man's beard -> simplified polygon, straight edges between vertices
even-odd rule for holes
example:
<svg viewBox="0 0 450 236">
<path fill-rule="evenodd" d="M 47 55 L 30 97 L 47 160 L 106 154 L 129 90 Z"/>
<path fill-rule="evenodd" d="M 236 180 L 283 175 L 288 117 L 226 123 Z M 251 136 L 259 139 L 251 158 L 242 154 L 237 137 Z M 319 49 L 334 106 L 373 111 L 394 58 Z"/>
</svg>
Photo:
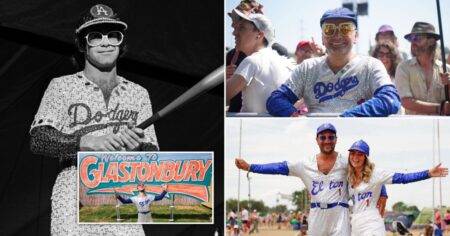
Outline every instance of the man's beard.
<svg viewBox="0 0 450 236">
<path fill-rule="evenodd" d="M 430 44 L 425 46 L 419 47 L 418 46 L 414 47 L 411 46 L 411 55 L 414 57 L 416 57 L 420 55 L 426 54 L 430 55 L 434 55 L 434 53 L 436 49 L 436 44 Z"/>
<path fill-rule="evenodd" d="M 321 153 L 328 155 L 334 153 L 335 149 L 335 147 L 333 147 L 328 151 L 324 149 L 326 148 L 321 148 Z"/>
</svg>

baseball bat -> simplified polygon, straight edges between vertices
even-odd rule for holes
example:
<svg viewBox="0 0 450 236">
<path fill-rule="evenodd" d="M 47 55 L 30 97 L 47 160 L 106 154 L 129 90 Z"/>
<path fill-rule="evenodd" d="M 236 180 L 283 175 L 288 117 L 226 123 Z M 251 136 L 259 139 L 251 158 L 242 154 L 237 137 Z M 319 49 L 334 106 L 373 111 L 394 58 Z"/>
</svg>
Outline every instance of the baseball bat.
<svg viewBox="0 0 450 236">
<path fill-rule="evenodd" d="M 154 123 L 158 120 L 163 117 L 186 104 L 188 102 L 192 100 L 196 97 L 208 91 L 223 82 L 224 72 L 224 66 L 222 65 L 209 74 L 199 82 L 192 87 L 162 109 L 140 124 L 135 127 L 139 127 L 137 128 L 145 129 Z"/>
<path fill-rule="evenodd" d="M 440 37 L 441 55 L 442 61 L 443 73 L 446 73 L 447 71 L 446 66 L 445 51 L 443 34 L 442 25 L 441 15 L 440 8 L 440 1 L 438 0 L 436 0 L 437 9 L 438 19 L 439 33 Z M 449 93 L 448 90 L 449 86 L 447 85 L 444 86 L 445 92 L 445 101 L 450 101 Z"/>
</svg>

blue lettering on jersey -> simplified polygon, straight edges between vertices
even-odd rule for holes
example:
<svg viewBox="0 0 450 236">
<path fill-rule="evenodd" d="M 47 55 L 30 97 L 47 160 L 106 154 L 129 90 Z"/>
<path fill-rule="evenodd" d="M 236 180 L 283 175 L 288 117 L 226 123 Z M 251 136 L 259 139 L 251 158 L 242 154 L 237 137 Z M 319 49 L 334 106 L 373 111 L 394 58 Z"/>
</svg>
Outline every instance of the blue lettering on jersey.
<svg viewBox="0 0 450 236">
<path fill-rule="evenodd" d="M 319 181 L 313 181 L 312 186 L 311 194 L 313 195 L 317 195 L 320 192 L 324 190 L 323 185 L 323 181 L 317 182 Z"/>
<path fill-rule="evenodd" d="M 359 79 L 355 76 L 350 76 L 352 77 L 341 78 L 343 79 L 339 78 L 338 79 L 334 85 L 332 82 L 330 82 L 326 84 L 322 82 L 317 82 L 314 86 L 314 90 L 313 90 L 316 99 L 319 99 L 319 103 L 338 97 L 340 97 L 344 96 L 347 91 L 355 87 L 359 84 Z"/>
<path fill-rule="evenodd" d="M 143 206 L 149 204 L 150 200 L 148 199 L 144 201 L 140 201 L 139 204 L 142 208 Z"/>
<path fill-rule="evenodd" d="M 357 196 L 358 201 L 361 201 L 365 199 L 373 197 L 372 196 L 372 192 L 365 192 L 361 193 L 358 193 L 358 198 Z"/>
<path fill-rule="evenodd" d="M 343 181 L 339 181 L 335 182 L 331 181 L 330 184 L 329 188 L 330 190 L 335 188 L 339 188 L 343 187 Z"/>
</svg>

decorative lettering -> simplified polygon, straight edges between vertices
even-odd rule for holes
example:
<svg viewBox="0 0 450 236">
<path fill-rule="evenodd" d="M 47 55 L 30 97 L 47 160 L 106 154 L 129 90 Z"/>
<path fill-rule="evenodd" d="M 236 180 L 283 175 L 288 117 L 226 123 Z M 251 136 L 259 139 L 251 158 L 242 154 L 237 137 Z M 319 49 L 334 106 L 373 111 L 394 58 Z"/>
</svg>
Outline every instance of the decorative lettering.
<svg viewBox="0 0 450 236">
<path fill-rule="evenodd" d="M 312 186 L 311 194 L 313 195 L 317 195 L 320 192 L 324 190 L 323 185 L 323 181 L 317 182 L 319 181 L 313 181 Z"/>
<path fill-rule="evenodd" d="M 314 92 L 316 100 L 317 99 L 319 99 L 319 103 L 338 97 L 340 97 L 344 96 L 346 92 L 355 87 L 359 84 L 359 81 L 356 76 L 350 76 L 352 77 L 341 78 L 343 79 L 339 78 L 334 84 L 331 82 L 325 84 L 324 82 L 317 82 L 314 86 L 313 92 Z"/>
<path fill-rule="evenodd" d="M 105 117 L 109 118 L 109 124 L 114 125 L 113 133 L 117 133 L 121 125 L 122 125 L 128 121 L 132 121 L 137 122 L 139 112 L 137 111 L 126 109 L 119 109 L 119 102 L 115 107 L 115 108 L 105 113 L 98 111 L 93 115 L 90 107 L 84 103 L 74 103 L 69 106 L 68 110 L 68 114 L 70 118 L 71 122 L 69 125 L 70 129 L 78 125 L 82 125 L 85 126 L 91 123 L 100 123 Z"/>
</svg>

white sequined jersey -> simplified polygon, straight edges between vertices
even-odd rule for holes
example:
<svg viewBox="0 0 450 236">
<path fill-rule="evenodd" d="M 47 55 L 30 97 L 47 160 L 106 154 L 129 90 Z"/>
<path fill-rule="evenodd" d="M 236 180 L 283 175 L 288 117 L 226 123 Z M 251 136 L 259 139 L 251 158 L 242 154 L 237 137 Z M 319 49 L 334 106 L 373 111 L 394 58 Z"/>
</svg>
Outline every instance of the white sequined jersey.
<svg viewBox="0 0 450 236">
<path fill-rule="evenodd" d="M 41 101 L 39 109 L 32 124 L 31 129 L 37 126 L 46 125 L 51 126 L 64 133 L 71 134 L 82 129 L 87 129 L 92 130 L 89 134 L 97 136 L 113 133 L 115 133 L 124 128 L 129 121 L 133 121 L 137 124 L 152 116 L 152 109 L 150 99 L 147 90 L 140 86 L 119 76 L 118 77 L 119 83 L 112 91 L 108 104 L 106 104 L 101 89 L 95 84 L 86 78 L 82 72 L 77 73 L 53 79 L 50 83 Z M 146 141 L 157 145 L 156 137 L 153 125 L 152 126 L 144 130 Z"/>
<path fill-rule="evenodd" d="M 370 99 L 378 88 L 385 85 L 391 85 L 392 82 L 383 64 L 379 60 L 372 57 L 357 55 L 352 59 L 339 71 L 335 74 L 329 67 L 326 61 L 327 56 L 308 59 L 304 61 L 294 69 L 290 78 L 284 83 L 299 99 L 303 98 L 310 113 L 322 113 L 326 112 L 333 113 L 341 113 L 346 110 L 364 102 Z"/>
<path fill-rule="evenodd" d="M 102 92 L 97 85 L 86 78 L 81 71 L 77 73 L 53 79 L 50 83 L 41 101 L 38 111 L 32 124 L 31 129 L 38 126 L 47 125 L 67 134 L 78 133 L 99 136 L 112 133 L 116 133 L 125 127 L 129 121 L 134 121 L 138 124 L 153 115 L 150 99 L 147 90 L 140 86 L 119 76 L 119 83 L 112 91 L 108 104 L 106 104 Z M 114 226 L 110 225 L 88 225 L 78 224 L 78 207 L 77 170 L 73 165 L 63 170 L 57 177 L 52 193 L 51 235 L 145 235 L 141 225 Z M 146 141 L 158 146 L 153 125 L 144 131 Z M 76 158 L 75 152 L 72 158 Z"/>
<path fill-rule="evenodd" d="M 353 208 L 352 213 L 355 214 L 372 209 L 373 210 L 377 210 L 376 206 L 381 192 L 382 185 L 387 184 L 392 184 L 392 179 L 394 172 L 383 170 L 378 169 L 375 167 L 373 171 L 372 175 L 368 183 L 362 182 L 355 188 L 352 188 L 349 183 L 348 189 L 349 187 L 349 195 L 353 202 Z"/>
</svg>

